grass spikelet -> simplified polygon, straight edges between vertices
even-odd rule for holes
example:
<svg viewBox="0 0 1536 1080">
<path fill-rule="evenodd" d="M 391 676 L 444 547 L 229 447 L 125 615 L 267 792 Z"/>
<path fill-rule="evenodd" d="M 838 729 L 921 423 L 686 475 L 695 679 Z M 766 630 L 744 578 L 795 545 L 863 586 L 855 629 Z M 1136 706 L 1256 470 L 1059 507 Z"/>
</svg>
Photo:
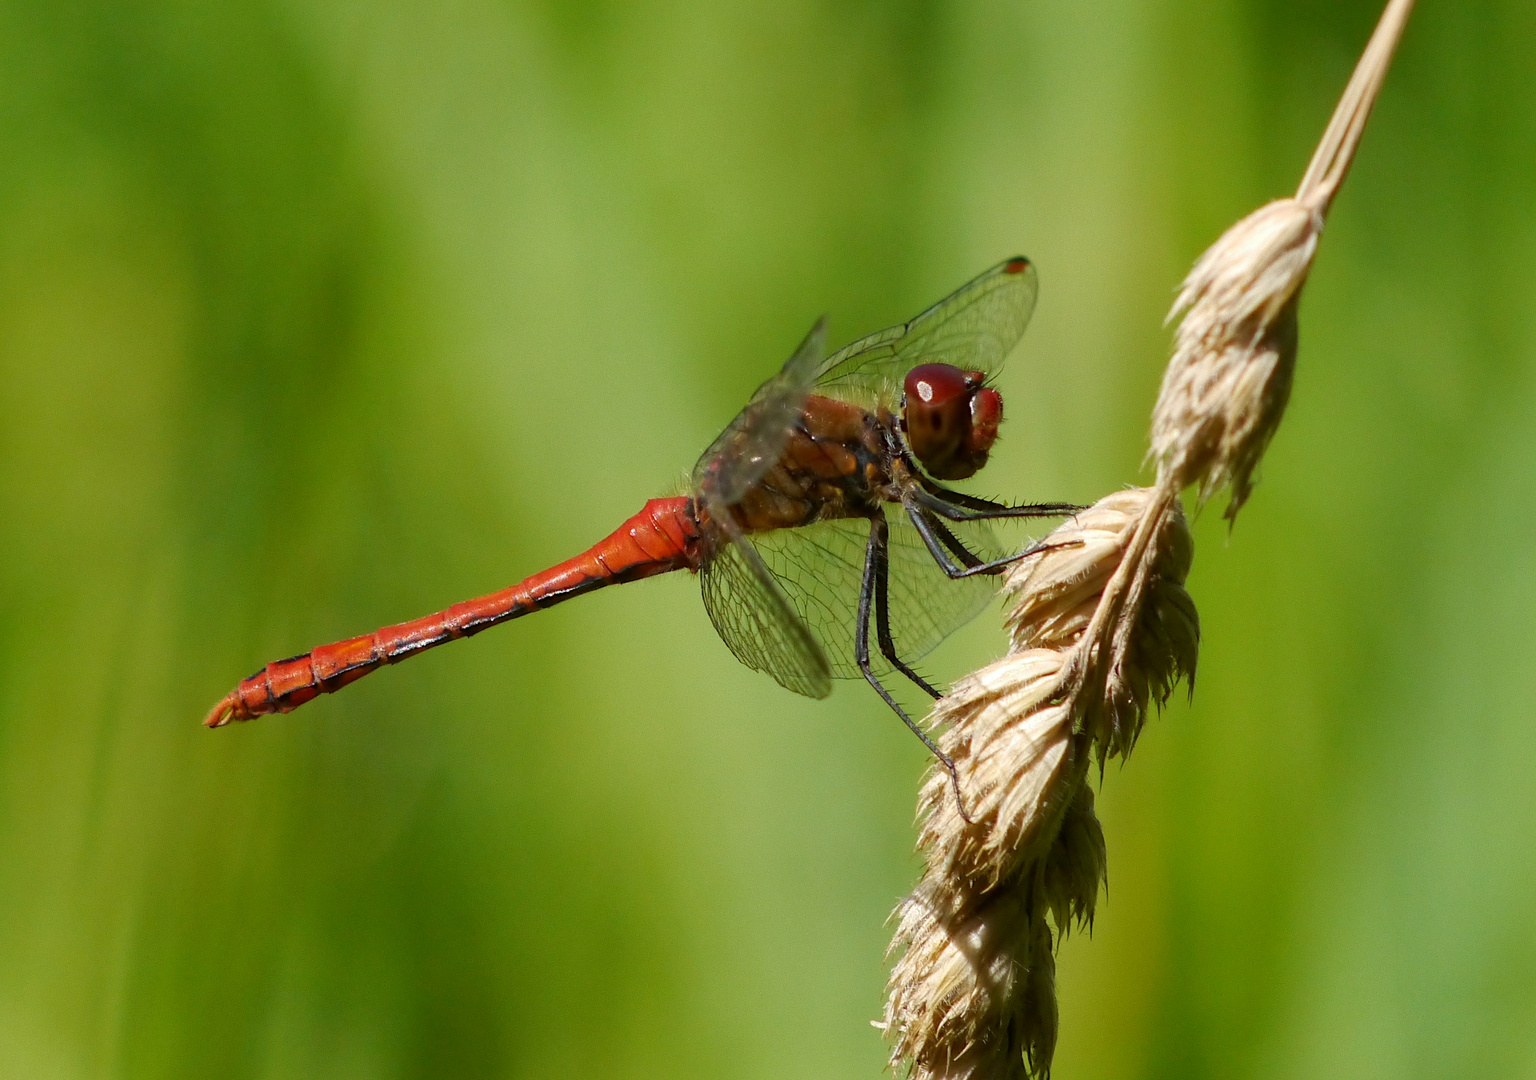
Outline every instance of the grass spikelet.
<svg viewBox="0 0 1536 1080">
<path fill-rule="evenodd" d="M 1290 394 L 1298 342 L 1297 302 L 1313 260 L 1322 227 L 1322 215 L 1289 198 L 1267 205 L 1229 230 L 1201 257 L 1185 281 L 1170 318 L 1183 314 L 1152 421 L 1151 454 L 1177 489 L 1198 483 L 1202 503 L 1223 486 L 1233 492 L 1226 513 L 1232 519 L 1251 494 L 1253 473 L 1283 415 Z"/>
<path fill-rule="evenodd" d="M 1151 457 L 1157 461 L 1161 481 L 1177 489 L 1198 485 L 1201 502 L 1226 487 L 1232 494 L 1224 515 L 1232 521 L 1251 494 L 1254 472 L 1282 418 L 1289 399 L 1298 345 L 1298 307 L 1330 206 L 1351 165 L 1363 131 L 1412 8 L 1413 0 L 1390 0 L 1294 196 L 1267 204 L 1232 227 L 1196 261 L 1169 314 L 1169 320 L 1182 317 L 1151 424 Z"/>
</svg>

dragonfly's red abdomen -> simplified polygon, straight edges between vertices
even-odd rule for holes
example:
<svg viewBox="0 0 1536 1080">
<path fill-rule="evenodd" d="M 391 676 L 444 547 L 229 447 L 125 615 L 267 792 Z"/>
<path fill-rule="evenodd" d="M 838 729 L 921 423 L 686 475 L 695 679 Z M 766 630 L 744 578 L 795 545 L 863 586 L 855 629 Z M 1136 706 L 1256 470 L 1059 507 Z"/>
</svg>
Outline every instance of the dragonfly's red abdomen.
<svg viewBox="0 0 1536 1080">
<path fill-rule="evenodd" d="M 243 681 L 213 709 L 205 722 L 211 728 L 265 714 L 290 711 L 324 693 L 334 692 L 374 670 L 440 644 L 475 633 L 524 614 L 601 587 L 679 569 L 697 569 L 700 561 L 700 531 L 690 498 L 654 499 L 612 534 L 579 555 L 500 592 L 455 605 L 439 613 L 324 646 L 303 655 L 273 663 Z"/>
</svg>

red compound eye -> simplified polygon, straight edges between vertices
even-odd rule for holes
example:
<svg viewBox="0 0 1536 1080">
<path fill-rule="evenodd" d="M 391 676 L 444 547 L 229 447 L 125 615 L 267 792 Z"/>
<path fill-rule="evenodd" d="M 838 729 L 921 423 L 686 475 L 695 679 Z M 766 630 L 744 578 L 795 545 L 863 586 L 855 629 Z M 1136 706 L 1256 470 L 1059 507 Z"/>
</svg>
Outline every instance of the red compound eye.
<svg viewBox="0 0 1536 1080">
<path fill-rule="evenodd" d="M 999 392 L 990 388 L 982 388 L 971 400 L 971 429 L 966 449 L 974 455 L 979 454 L 981 458 L 980 464 L 984 464 L 986 457 L 997 438 L 998 428 L 1003 416 L 1003 402 Z"/>
<path fill-rule="evenodd" d="M 948 364 L 926 364 L 912 368 L 905 380 L 904 422 L 909 446 L 927 471 L 937 479 L 960 479 L 970 476 L 985 464 L 1002 414 L 1001 395 L 985 386 L 983 372 L 967 372 Z"/>
<path fill-rule="evenodd" d="M 968 397 L 976 385 L 970 382 L 966 373 L 949 364 L 925 364 L 912 368 L 906 377 L 905 388 L 909 405 L 915 400 L 927 408 L 948 408 L 961 399 Z"/>
</svg>

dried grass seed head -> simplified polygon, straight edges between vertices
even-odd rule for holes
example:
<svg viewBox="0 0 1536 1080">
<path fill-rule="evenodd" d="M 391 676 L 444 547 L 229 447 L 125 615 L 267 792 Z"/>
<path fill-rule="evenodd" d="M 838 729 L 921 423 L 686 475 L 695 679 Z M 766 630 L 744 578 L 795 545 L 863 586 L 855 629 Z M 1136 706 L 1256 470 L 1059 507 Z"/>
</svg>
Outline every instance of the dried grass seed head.
<svg viewBox="0 0 1536 1080">
<path fill-rule="evenodd" d="M 910 1062 L 911 1076 L 928 1080 L 1026 1079 L 1048 1073 L 1056 1038 L 1054 942 L 1073 925 L 1090 925 L 1105 872 L 1105 846 L 1086 775 L 1096 747 L 1101 761 L 1107 747 L 1129 747 L 1147 706 L 1180 671 L 1192 671 L 1199 627 L 1182 584 L 1192 561 L 1193 543 L 1175 498 L 1158 489 L 1133 489 L 1113 494 L 1067 521 L 1048 538 L 1049 546 L 1014 569 L 1007 585 L 1014 652 L 958 682 L 930 715 L 942 749 L 955 761 L 971 817 L 961 818 L 942 770 L 933 770 L 923 790 L 920 844 L 927 854 L 923 881 L 900 908 L 885 1021 L 895 1067 Z M 1108 656 L 1122 628 L 1120 621 L 1095 619 L 1111 581 L 1135 599 L 1116 606 L 1130 626 L 1123 662 L 1109 666 L 1105 692 L 1087 709 L 1074 697 L 1076 663 L 1093 647 Z"/>
<path fill-rule="evenodd" d="M 946 800 L 943 777 L 933 774 L 922 793 L 928 866 L 919 889 L 902 905 L 885 1024 L 897 1070 L 906 1062 L 917 1080 L 1023 1080 L 1048 1074 L 1057 1031 L 1052 925 L 1063 935 L 1074 922 L 1090 924 L 1105 870 L 1104 841 L 1083 767 L 1092 747 L 1099 756 L 1129 753 L 1151 701 L 1164 702 L 1181 675 L 1193 683 L 1199 638 L 1198 615 L 1184 587 L 1193 546 L 1177 497 L 1186 485 L 1198 485 L 1202 502 L 1223 485 L 1231 487 L 1230 519 L 1251 493 L 1253 473 L 1284 412 L 1297 354 L 1297 304 L 1312 263 L 1328 205 L 1342 182 L 1414 0 L 1391 0 L 1296 196 L 1263 208 L 1227 232 L 1194 266 L 1169 318 L 1184 315 L 1153 419 L 1151 455 L 1159 467 L 1157 488 L 1114 495 L 1057 529 L 1052 549 L 1024 561 L 1010 577 L 1012 654 L 961 683 L 935 711 L 947 749 L 982 793 L 979 817 L 966 822 Z"/>
</svg>

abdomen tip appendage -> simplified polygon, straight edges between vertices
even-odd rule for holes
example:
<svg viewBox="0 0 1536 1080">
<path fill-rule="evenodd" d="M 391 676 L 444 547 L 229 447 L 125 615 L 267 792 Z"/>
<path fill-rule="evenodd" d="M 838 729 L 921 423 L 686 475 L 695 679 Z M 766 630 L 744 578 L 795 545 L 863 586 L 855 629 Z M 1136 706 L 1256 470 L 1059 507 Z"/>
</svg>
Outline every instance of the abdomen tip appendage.
<svg viewBox="0 0 1536 1080">
<path fill-rule="evenodd" d="M 239 707 L 238 692 L 232 692 L 220 701 L 207 716 L 203 722 L 205 727 L 212 729 L 224 726 L 235 719 L 244 719 L 238 716 Z"/>
</svg>

